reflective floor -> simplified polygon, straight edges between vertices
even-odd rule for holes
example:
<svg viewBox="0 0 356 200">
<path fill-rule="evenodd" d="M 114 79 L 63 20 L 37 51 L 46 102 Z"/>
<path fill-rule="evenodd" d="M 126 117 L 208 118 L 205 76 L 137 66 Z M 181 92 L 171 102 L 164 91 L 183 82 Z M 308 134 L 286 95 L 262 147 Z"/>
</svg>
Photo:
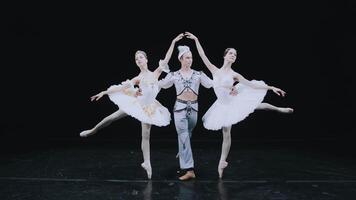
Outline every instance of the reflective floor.
<svg viewBox="0 0 356 200">
<path fill-rule="evenodd" d="M 15 199 L 118 199 L 244 199 L 258 200 L 273 199 L 280 200 L 291 199 L 295 200 L 328 199 L 352 200 L 356 199 L 356 162 L 354 158 L 353 147 L 350 142 L 338 143 L 331 141 L 308 142 L 302 141 L 271 141 L 267 142 L 239 141 L 233 141 L 231 151 L 228 158 L 229 165 L 226 169 L 222 180 L 218 180 L 217 167 L 220 151 L 219 143 L 206 141 L 192 141 L 197 179 L 183 182 L 177 179 L 179 171 L 178 166 L 178 161 L 175 157 L 177 151 L 175 141 L 152 141 L 151 160 L 153 171 L 152 181 L 147 180 L 145 172 L 140 166 L 142 159 L 139 141 L 109 141 L 77 140 L 71 141 L 59 140 L 36 144 L 21 144 L 21 148 L 2 148 L 0 164 L 0 200 Z"/>
</svg>

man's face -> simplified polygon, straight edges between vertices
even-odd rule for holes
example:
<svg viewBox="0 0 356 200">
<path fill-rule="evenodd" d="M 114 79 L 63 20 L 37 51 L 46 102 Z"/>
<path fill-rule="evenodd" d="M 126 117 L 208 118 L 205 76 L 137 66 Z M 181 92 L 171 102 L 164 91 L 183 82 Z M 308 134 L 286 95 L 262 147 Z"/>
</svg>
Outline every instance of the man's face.
<svg viewBox="0 0 356 200">
<path fill-rule="evenodd" d="M 191 52 L 186 52 L 188 53 L 184 53 L 182 57 L 181 56 L 180 61 L 182 65 L 182 66 L 187 67 L 191 67 L 193 61 L 192 54 Z"/>
</svg>

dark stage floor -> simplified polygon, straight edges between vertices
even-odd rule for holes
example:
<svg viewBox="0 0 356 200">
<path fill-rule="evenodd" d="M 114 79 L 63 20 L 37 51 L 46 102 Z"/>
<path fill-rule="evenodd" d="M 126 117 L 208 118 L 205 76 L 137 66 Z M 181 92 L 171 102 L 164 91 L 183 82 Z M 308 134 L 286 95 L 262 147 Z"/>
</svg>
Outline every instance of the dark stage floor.
<svg viewBox="0 0 356 200">
<path fill-rule="evenodd" d="M 147 181 L 144 170 L 140 166 L 142 159 L 139 141 L 110 141 L 90 139 L 77 140 L 53 140 L 35 144 L 30 142 L 21 144 L 21 148 L 15 147 L 15 143 L 10 143 L 13 147 L 2 148 L 0 168 L 0 200 L 15 199 L 37 200 L 46 199 L 186 199 L 206 199 L 289 200 L 327 200 L 331 199 L 350 200 L 356 199 L 356 162 L 352 150 L 355 149 L 350 142 L 337 142 L 330 140 L 324 140 L 309 142 L 300 140 L 248 141 L 241 140 L 232 142 L 232 148 L 228 160 L 230 165 L 226 169 L 222 180 L 218 180 L 217 167 L 220 151 L 220 144 L 216 142 L 202 141 L 193 141 L 193 149 L 197 178 L 192 181 L 182 182 L 177 179 L 177 171 L 178 161 L 175 157 L 177 151 L 175 141 L 165 141 L 153 140 L 151 144 L 151 161 L 153 169 L 153 176 L 151 181 Z"/>
</svg>

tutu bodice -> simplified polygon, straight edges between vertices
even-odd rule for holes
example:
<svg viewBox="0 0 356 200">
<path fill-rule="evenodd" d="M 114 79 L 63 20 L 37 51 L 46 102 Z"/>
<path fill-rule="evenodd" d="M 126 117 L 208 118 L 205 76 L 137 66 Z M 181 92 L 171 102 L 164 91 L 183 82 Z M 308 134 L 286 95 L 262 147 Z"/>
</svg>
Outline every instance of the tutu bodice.
<svg viewBox="0 0 356 200">
<path fill-rule="evenodd" d="M 234 81 L 233 74 L 220 69 L 213 74 L 213 83 L 214 91 L 217 97 L 217 99 L 213 104 L 208 110 L 203 117 L 203 121 L 204 127 L 210 130 L 218 130 L 224 127 L 228 127 L 239 122 L 244 119 L 255 110 L 262 101 L 267 91 L 266 89 L 256 89 L 247 86 L 241 83 L 239 83 L 235 86 L 237 91 L 237 95 L 232 95 L 230 94 Z M 263 81 L 252 80 L 251 83 L 253 84 L 266 85 Z"/>
<path fill-rule="evenodd" d="M 171 119 L 170 116 L 170 112 L 156 100 L 156 98 L 159 92 L 158 80 L 155 77 L 153 72 L 148 72 L 143 75 L 140 78 L 139 86 L 141 90 L 141 95 L 137 96 L 135 95 L 137 90 L 132 83 L 127 89 L 109 94 L 110 100 L 114 102 L 122 110 L 127 114 L 135 118 L 144 123 L 151 124 L 158 126 L 164 126 L 168 125 Z M 110 86 L 113 87 L 119 87 L 117 86 Z"/>
<path fill-rule="evenodd" d="M 150 73 L 143 77 L 142 78 L 139 84 L 139 86 L 141 90 L 142 95 L 137 97 L 139 98 L 138 99 L 142 105 L 146 105 L 151 104 L 156 101 L 155 100 L 159 92 L 158 81 L 154 76 L 154 75 L 151 71 Z"/>
<path fill-rule="evenodd" d="M 217 97 L 217 101 L 221 103 L 226 104 L 230 103 L 232 101 L 233 97 L 230 93 L 234 82 L 232 75 L 224 73 L 218 72 L 213 74 L 213 85 L 214 91 Z"/>
</svg>

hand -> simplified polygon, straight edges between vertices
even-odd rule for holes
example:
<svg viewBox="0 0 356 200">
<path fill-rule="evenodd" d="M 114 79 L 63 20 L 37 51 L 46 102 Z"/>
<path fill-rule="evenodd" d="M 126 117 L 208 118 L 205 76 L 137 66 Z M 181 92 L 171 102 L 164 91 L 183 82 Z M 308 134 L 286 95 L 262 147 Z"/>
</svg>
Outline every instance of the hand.
<svg viewBox="0 0 356 200">
<path fill-rule="evenodd" d="M 195 40 L 199 39 L 196 37 L 196 36 L 189 32 L 185 32 L 185 34 L 184 35 L 188 38 Z"/>
<path fill-rule="evenodd" d="M 235 89 L 237 88 L 233 86 L 232 85 L 231 90 L 229 94 L 233 96 L 236 96 L 238 93 L 237 89 Z"/>
<path fill-rule="evenodd" d="M 170 71 L 168 64 L 163 60 L 160 60 L 159 63 L 159 68 L 164 72 L 169 73 Z"/>
<path fill-rule="evenodd" d="M 284 97 L 286 94 L 286 92 L 276 87 L 273 87 L 272 85 L 271 90 L 273 90 L 273 92 L 280 96 Z"/>
<path fill-rule="evenodd" d="M 97 101 L 105 95 L 105 92 L 101 92 L 95 95 L 90 98 L 92 102 L 93 101 L 95 101 L 93 100 Z"/>
<path fill-rule="evenodd" d="M 184 34 L 182 33 L 180 33 L 177 37 L 173 39 L 174 44 L 175 43 L 180 40 L 184 37 Z"/>
<path fill-rule="evenodd" d="M 141 96 L 142 96 L 142 91 L 139 87 L 134 96 L 136 97 Z"/>
</svg>

